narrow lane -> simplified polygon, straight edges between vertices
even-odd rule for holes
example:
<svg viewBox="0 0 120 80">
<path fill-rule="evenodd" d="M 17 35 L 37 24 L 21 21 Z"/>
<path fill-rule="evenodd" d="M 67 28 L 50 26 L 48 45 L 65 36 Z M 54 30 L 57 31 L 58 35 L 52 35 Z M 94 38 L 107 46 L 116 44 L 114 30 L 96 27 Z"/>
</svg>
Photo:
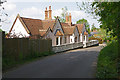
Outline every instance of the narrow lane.
<svg viewBox="0 0 120 80">
<path fill-rule="evenodd" d="M 100 46 L 96 46 L 98 47 L 93 47 L 81 49 L 73 50 L 61 53 L 56 54 L 51 56 L 48 56 L 42 59 L 32 62 L 28 64 L 26 64 L 4 74 L 3 73 L 3 77 L 8 78 L 95 78 L 96 67 L 97 61 L 97 57 L 101 48 Z"/>
</svg>

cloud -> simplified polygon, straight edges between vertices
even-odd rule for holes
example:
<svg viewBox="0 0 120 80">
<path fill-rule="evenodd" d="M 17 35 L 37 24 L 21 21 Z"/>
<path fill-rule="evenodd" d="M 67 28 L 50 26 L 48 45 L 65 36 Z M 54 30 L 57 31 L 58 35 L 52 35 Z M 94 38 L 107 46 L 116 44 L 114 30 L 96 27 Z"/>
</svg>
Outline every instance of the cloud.
<svg viewBox="0 0 120 80">
<path fill-rule="evenodd" d="M 62 10 L 60 9 L 56 9 L 58 10 L 53 10 L 52 13 L 52 17 L 57 16 L 61 16 Z"/>
<path fill-rule="evenodd" d="M 7 0 L 11 2 L 81 2 L 84 1 L 84 2 L 93 2 L 94 0 L 70 0 L 68 1 L 68 0 Z M 114 0 L 115 1 L 115 0 Z M 116 1 L 117 1 L 117 0 Z"/>
<path fill-rule="evenodd" d="M 3 6 L 4 7 L 6 11 L 12 11 L 16 9 L 16 5 L 13 3 L 4 3 Z"/>
<path fill-rule="evenodd" d="M 19 16 L 30 18 L 40 19 L 44 20 L 45 16 L 45 14 L 44 10 L 37 7 L 32 6 L 34 7 L 24 8 L 19 11 L 17 11 L 17 10 L 12 13 L 9 17 L 8 20 L 9 18 L 10 24 L 7 24 L 3 26 L 7 26 L 9 27 L 4 27 L 4 30 L 9 31 L 9 30 L 11 27 L 18 13 L 21 15 Z M 96 27 L 100 25 L 96 24 L 98 23 L 97 20 L 92 19 L 91 15 L 90 17 L 88 17 L 88 13 L 87 15 L 84 11 L 74 10 L 70 10 L 67 12 L 71 13 L 72 17 L 72 22 L 73 24 L 77 23 L 75 22 L 78 21 L 78 20 L 83 18 L 88 20 L 88 21 L 91 26 L 94 22 L 96 26 Z M 54 9 L 56 10 L 52 10 L 52 17 L 54 20 L 54 16 L 61 16 L 62 10 L 60 9 Z M 8 10 L 16 9 L 16 6 L 13 7 L 7 9 L 10 9 Z M 11 5 L 15 5 L 13 4 L 8 4 Z"/>
<path fill-rule="evenodd" d="M 20 11 L 20 15 L 22 16 L 34 18 L 38 18 L 43 19 L 44 17 L 44 11 L 35 7 L 30 7 L 32 8 L 24 8 L 24 9 Z"/>
</svg>

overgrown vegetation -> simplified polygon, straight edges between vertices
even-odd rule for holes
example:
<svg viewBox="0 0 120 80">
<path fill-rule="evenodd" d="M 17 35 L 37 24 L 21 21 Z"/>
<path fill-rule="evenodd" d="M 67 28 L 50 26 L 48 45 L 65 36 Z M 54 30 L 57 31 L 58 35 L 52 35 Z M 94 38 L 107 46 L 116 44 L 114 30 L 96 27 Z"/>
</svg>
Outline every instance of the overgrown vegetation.
<svg viewBox="0 0 120 80">
<path fill-rule="evenodd" d="M 118 42 L 114 41 L 115 42 L 110 43 L 100 51 L 100 53 L 98 57 L 97 70 L 97 76 L 96 74 L 97 78 L 118 78 L 118 72 L 117 65 L 118 53 L 117 55 L 118 51 L 117 53 L 118 49 Z"/>
<path fill-rule="evenodd" d="M 22 53 L 19 54 L 19 57 L 16 57 L 11 55 L 3 56 L 2 61 L 2 68 L 3 72 L 7 71 L 9 69 L 21 64 L 23 64 L 27 62 L 33 61 L 42 57 L 43 57 L 54 54 L 54 52 L 47 52 L 41 53 L 33 52 L 35 53 L 31 52 L 31 54 L 25 57 L 24 57 Z"/>
<path fill-rule="evenodd" d="M 85 2 L 84 4 L 84 1 L 82 6 L 79 6 L 78 2 L 77 4 L 81 11 L 82 10 L 83 10 L 88 13 L 92 15 L 93 15 L 93 19 L 95 17 L 100 23 L 101 24 L 100 27 L 101 28 L 106 30 L 106 35 L 105 39 L 111 41 L 109 42 L 114 41 L 116 41 L 116 38 L 118 42 L 116 43 L 111 43 L 100 52 L 98 63 L 98 74 L 97 72 L 99 78 L 112 78 L 117 77 L 116 73 L 117 75 L 117 72 L 120 80 L 120 48 L 119 50 L 120 46 L 120 22 L 119 24 L 120 20 L 120 1 L 116 2 L 113 2 L 113 0 L 109 0 L 108 2 L 102 2 L 107 0 L 98 0 L 100 1 L 94 0 L 96 2 L 88 3 L 90 2 Z M 116 66 L 117 65 L 119 66 Z"/>
</svg>

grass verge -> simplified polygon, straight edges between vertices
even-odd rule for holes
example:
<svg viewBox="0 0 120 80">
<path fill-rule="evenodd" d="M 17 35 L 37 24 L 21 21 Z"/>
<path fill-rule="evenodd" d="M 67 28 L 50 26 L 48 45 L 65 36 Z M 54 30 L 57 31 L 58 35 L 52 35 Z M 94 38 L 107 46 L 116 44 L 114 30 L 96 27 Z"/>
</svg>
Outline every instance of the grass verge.
<svg viewBox="0 0 120 80">
<path fill-rule="evenodd" d="M 2 69 L 3 73 L 13 68 L 21 65 L 26 63 L 40 59 L 46 56 L 49 56 L 55 54 L 54 52 L 46 52 L 42 53 L 38 54 L 40 53 L 32 53 L 28 56 L 24 58 L 23 55 L 19 55 L 19 59 L 17 60 L 16 61 L 14 57 L 6 56 L 8 57 L 3 57 L 2 60 Z"/>
<path fill-rule="evenodd" d="M 99 56 L 98 56 L 97 71 L 96 77 L 99 78 L 117 78 L 118 76 L 117 69 L 117 65 L 118 53 L 117 55 L 118 51 L 118 46 L 117 42 L 113 42 L 109 44 L 101 50 Z"/>
</svg>

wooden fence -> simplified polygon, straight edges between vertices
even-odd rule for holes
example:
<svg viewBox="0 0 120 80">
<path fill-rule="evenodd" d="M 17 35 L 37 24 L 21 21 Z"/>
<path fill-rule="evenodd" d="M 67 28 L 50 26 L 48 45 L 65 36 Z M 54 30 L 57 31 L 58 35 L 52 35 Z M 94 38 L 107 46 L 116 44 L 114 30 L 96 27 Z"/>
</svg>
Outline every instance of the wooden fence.
<svg viewBox="0 0 120 80">
<path fill-rule="evenodd" d="M 34 55 L 38 54 L 36 55 L 42 54 L 46 52 L 51 52 L 52 50 L 52 41 L 50 40 L 40 39 L 36 39 L 22 38 L 5 38 L 4 32 L 3 35 L 1 32 L 0 35 L 1 33 L 3 37 L 1 38 L 3 38 L 2 41 L 3 39 L 2 45 L 3 49 L 2 50 L 3 56 L 2 54 L 3 58 L 6 57 L 12 57 L 16 59 L 14 60 L 18 60 L 20 57 L 21 55 L 23 58 L 27 58 L 27 56 L 32 55 L 30 54 Z"/>
</svg>

